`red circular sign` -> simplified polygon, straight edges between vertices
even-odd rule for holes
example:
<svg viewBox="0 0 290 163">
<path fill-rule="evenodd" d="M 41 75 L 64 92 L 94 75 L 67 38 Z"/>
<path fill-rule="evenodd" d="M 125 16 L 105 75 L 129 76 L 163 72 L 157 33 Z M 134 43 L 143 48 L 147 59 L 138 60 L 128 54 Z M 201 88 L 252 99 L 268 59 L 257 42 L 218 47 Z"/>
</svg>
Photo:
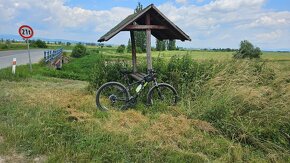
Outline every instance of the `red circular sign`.
<svg viewBox="0 0 290 163">
<path fill-rule="evenodd" d="M 21 37 L 25 39 L 28 39 L 32 37 L 34 33 L 32 28 L 30 26 L 26 25 L 22 25 L 19 29 L 18 31 Z"/>
</svg>

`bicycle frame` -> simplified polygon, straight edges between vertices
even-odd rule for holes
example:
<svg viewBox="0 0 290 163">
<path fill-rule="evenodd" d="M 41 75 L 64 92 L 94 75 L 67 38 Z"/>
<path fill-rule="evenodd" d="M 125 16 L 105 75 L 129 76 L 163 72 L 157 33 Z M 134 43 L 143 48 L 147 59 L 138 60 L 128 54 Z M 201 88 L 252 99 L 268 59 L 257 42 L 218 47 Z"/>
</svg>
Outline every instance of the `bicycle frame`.
<svg viewBox="0 0 290 163">
<path fill-rule="evenodd" d="M 129 100 L 126 102 L 129 102 L 137 99 L 140 94 L 148 84 L 148 83 L 153 82 L 154 84 L 154 86 L 158 86 L 157 78 L 154 76 L 152 81 L 148 82 L 144 80 L 146 79 L 144 79 L 131 83 L 130 85 L 129 81 L 128 76 L 127 74 L 125 80 L 127 81 L 125 82 L 129 85 L 125 87 L 127 88 L 126 89 L 129 91 L 131 90 L 132 86 L 139 84 L 139 85 L 136 89 L 135 92 L 136 90 L 136 95 L 135 93 L 132 97 L 130 94 Z M 161 93 L 159 89 L 157 87 L 158 91 L 158 93 L 161 97 Z M 140 86 L 141 86 L 140 90 L 137 91 L 137 89 Z"/>
</svg>

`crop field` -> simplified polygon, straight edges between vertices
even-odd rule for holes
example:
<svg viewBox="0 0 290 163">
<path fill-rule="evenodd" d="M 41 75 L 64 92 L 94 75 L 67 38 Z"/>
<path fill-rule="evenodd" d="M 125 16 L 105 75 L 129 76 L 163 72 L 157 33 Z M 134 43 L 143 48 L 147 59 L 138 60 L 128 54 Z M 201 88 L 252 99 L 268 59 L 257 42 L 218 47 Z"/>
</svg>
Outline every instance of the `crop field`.
<svg viewBox="0 0 290 163">
<path fill-rule="evenodd" d="M 11 43 L 0 42 L 0 51 L 15 50 L 26 50 L 27 48 L 27 44 L 24 42 L 9 42 Z M 64 48 L 66 50 L 72 50 L 74 46 L 75 45 L 64 45 L 64 43 L 60 44 L 50 43 L 45 45 L 47 45 L 47 48 L 45 49 L 53 49 Z M 85 46 L 89 49 L 94 49 L 97 47 L 95 46 Z M 38 49 L 40 48 L 30 46 L 31 49 Z"/>
<path fill-rule="evenodd" d="M 237 60 L 232 58 L 232 52 L 192 51 L 167 51 L 163 52 L 153 51 L 153 67 L 158 73 L 158 80 L 172 84 L 177 90 L 181 99 L 176 107 L 168 107 L 163 103 L 149 107 L 145 104 L 143 94 L 136 106 L 124 111 L 115 111 L 103 112 L 96 109 L 95 102 L 95 90 L 108 81 L 115 81 L 124 82 L 120 73 L 119 69 L 131 69 L 131 54 L 127 53 L 122 54 L 116 53 L 116 47 L 107 47 L 99 48 L 89 47 L 89 54 L 81 58 L 70 58 L 69 63 L 64 65 L 63 70 L 54 70 L 41 63 L 33 65 L 33 70 L 31 74 L 27 65 L 17 67 L 16 75 L 12 75 L 10 68 L 0 69 L 0 161 L 5 160 L 9 162 L 174 162 L 290 162 L 290 52 L 264 52 L 261 59 L 250 60 L 244 59 Z M 137 54 L 138 70 L 145 72 L 146 66 L 146 54 Z"/>
</svg>

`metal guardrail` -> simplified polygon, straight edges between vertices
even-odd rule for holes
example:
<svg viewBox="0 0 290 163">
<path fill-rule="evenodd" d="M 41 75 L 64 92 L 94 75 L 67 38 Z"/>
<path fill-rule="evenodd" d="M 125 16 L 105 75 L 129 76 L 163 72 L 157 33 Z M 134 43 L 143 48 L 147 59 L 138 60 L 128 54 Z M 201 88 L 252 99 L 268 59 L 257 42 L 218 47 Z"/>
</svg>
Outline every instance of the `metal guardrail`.
<svg viewBox="0 0 290 163">
<path fill-rule="evenodd" d="M 45 62 L 47 62 L 51 61 L 59 56 L 63 53 L 63 48 L 59 48 L 61 49 L 53 50 L 48 50 L 44 51 L 44 58 Z"/>
</svg>

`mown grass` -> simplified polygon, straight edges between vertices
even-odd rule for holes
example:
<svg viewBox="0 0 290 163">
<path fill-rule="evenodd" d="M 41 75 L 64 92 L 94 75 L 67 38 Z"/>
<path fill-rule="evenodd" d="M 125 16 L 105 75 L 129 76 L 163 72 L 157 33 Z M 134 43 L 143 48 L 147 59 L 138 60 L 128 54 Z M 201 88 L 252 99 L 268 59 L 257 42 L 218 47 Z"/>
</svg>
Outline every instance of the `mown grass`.
<svg viewBox="0 0 290 163">
<path fill-rule="evenodd" d="M 229 58 L 229 54 L 225 54 L 224 59 L 220 60 L 220 56 L 209 56 L 214 54 L 201 54 L 200 59 L 189 52 L 179 53 L 175 57 L 173 52 L 164 55 L 154 51 L 154 67 L 159 73 L 158 80 L 174 84 L 182 98 L 177 107 L 169 108 L 163 103 L 149 108 L 140 101 L 136 107 L 124 112 L 101 112 L 96 110 L 94 96 L 88 88 L 93 90 L 106 81 L 115 80 L 123 81 L 118 71 L 122 68 L 130 68 L 130 54 L 116 54 L 114 49 L 105 49 L 99 54 L 92 54 L 79 59 L 72 60 L 61 71 L 53 70 L 41 65 L 35 65 L 33 73 L 29 73 L 27 66 L 19 66 L 16 76 L 10 75 L 10 69 L 0 70 L 0 117 L 1 121 L 0 146 L 0 157 L 6 158 L 15 155 L 24 155 L 24 159 L 33 160 L 38 157 L 43 157 L 48 161 L 59 161 L 68 162 L 72 161 L 133 162 L 227 162 L 290 162 L 290 156 L 289 136 L 290 130 L 290 102 L 289 53 L 267 53 L 262 60 L 233 60 Z M 138 70 L 145 71 L 146 65 L 143 54 L 138 54 Z M 90 84 L 86 82 L 52 78 L 44 76 L 51 76 L 74 79 L 89 80 Z"/>
<path fill-rule="evenodd" d="M 143 114 L 139 111 L 130 110 L 125 112 L 99 112 L 92 103 L 94 96 L 85 90 L 87 83 L 78 81 L 64 80 L 49 78 L 33 78 L 27 81 L 15 82 L 1 81 L 0 88 L 1 86 L 0 118 L 2 122 L 0 125 L 2 141 L 0 148 L 1 157 L 9 158 L 10 156 L 22 154 L 26 160 L 33 160 L 37 157 L 45 157 L 47 161 L 87 161 L 91 161 L 114 162 L 118 161 L 147 162 L 195 162 L 222 161 L 264 161 L 269 158 L 258 151 L 250 147 L 244 147 L 225 138 L 216 132 L 215 128 L 205 121 L 190 119 L 183 115 L 175 116 L 161 112 L 155 112 Z"/>
</svg>

